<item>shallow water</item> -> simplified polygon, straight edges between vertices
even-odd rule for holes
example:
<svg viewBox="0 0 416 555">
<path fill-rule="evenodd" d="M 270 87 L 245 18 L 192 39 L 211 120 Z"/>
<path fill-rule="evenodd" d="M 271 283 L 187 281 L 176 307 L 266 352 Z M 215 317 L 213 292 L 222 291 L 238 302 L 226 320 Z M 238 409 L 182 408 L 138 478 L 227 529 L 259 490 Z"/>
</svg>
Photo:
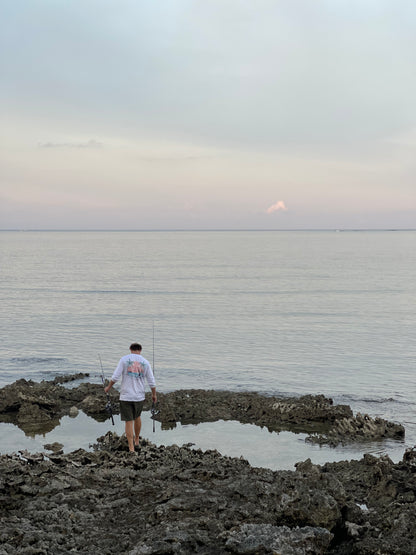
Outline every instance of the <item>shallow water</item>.
<svg viewBox="0 0 416 555">
<path fill-rule="evenodd" d="M 244 424 L 234 421 L 223 421 L 184 425 L 178 424 L 174 429 L 164 430 L 159 422 L 155 422 L 155 432 L 149 413 L 143 413 L 141 436 L 158 445 L 188 445 L 195 449 L 216 450 L 227 456 L 245 458 L 252 466 L 269 468 L 273 470 L 294 470 L 295 463 L 310 458 L 314 464 L 359 458 L 365 453 L 380 455 L 388 452 L 395 463 L 401 459 L 405 448 L 404 442 L 391 441 L 356 444 L 334 448 L 309 444 L 305 442 L 306 434 L 284 431 L 276 433 L 252 424 Z M 65 453 L 81 448 L 91 450 L 96 439 L 109 431 L 122 435 L 124 431 L 124 424 L 115 415 L 115 426 L 111 425 L 111 421 L 98 422 L 81 412 L 75 419 L 68 416 L 62 418 L 58 427 L 46 434 L 26 435 L 14 425 L 0 423 L 0 442 L 2 453 L 11 453 L 26 449 L 30 452 L 48 452 L 43 445 L 57 442 L 62 444 Z"/>
</svg>

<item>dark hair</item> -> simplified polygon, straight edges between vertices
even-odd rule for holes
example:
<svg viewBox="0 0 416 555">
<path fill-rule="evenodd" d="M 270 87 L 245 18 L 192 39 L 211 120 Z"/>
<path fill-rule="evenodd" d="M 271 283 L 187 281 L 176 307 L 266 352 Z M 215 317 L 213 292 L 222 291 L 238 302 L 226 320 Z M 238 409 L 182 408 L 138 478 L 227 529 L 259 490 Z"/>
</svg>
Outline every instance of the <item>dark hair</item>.
<svg viewBox="0 0 416 555">
<path fill-rule="evenodd" d="M 135 351 L 140 351 L 142 350 L 142 346 L 138 343 L 132 343 L 130 346 L 130 350 Z"/>
</svg>

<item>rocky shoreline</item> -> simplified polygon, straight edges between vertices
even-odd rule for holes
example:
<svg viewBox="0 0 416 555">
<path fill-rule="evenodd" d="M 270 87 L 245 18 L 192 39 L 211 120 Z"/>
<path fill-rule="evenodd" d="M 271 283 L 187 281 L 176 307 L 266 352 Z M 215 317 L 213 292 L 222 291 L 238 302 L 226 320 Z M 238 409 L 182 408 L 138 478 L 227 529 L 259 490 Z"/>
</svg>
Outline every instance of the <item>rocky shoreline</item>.
<svg viewBox="0 0 416 555">
<path fill-rule="evenodd" d="M 156 418 L 164 428 L 174 427 L 178 421 L 182 424 L 209 422 L 220 420 L 233 420 L 265 427 L 270 431 L 278 432 L 284 430 L 309 434 L 306 441 L 334 446 L 360 440 L 374 441 L 388 438 L 403 439 L 405 431 L 402 425 L 360 414 L 354 415 L 350 407 L 346 405 L 334 405 L 332 400 L 321 395 L 309 395 L 293 398 L 283 398 L 261 395 L 257 393 L 208 390 L 179 390 L 165 394 L 159 393 L 158 413 Z M 105 409 L 105 398 L 102 385 L 85 382 L 71 388 L 65 387 L 61 384 L 87 378 L 89 374 L 77 374 L 56 378 L 52 381 L 33 382 L 22 379 L 2 388 L 0 398 L 0 422 L 11 422 L 28 434 L 47 432 L 59 425 L 60 418 L 65 415 L 75 416 L 79 410 L 100 421 L 110 418 Z M 113 414 L 119 413 L 117 391 L 110 390 Z M 144 410 L 151 410 L 150 394 L 146 399 Z"/>
<path fill-rule="evenodd" d="M 407 450 L 401 462 L 395 464 L 387 457 L 364 456 L 361 460 L 313 465 L 309 460 L 297 463 L 295 471 L 277 471 L 251 467 L 245 459 L 225 457 L 214 451 L 203 452 L 184 446 L 157 446 L 143 439 L 140 452 L 128 454 L 125 438 L 109 432 L 98 440 L 91 453 L 81 449 L 64 455 L 57 445 L 48 445 L 42 453 L 21 452 L 0 457 L 0 554 L 123 553 L 134 555 L 161 554 L 210 554 L 233 553 L 298 555 L 305 554 L 408 554 L 416 552 L 414 521 L 416 505 L 416 449 Z M 384 437 L 403 437 L 402 426 L 363 415 L 353 415 L 350 407 L 333 405 L 332 401 L 320 395 L 286 399 L 243 393 L 189 390 L 159 395 L 159 420 L 168 427 L 177 423 L 213 421 L 219 418 L 253 423 L 275 430 L 307 431 L 309 440 L 333 444 Z M 39 428 L 52 429 L 63 415 L 79 410 L 99 419 L 107 419 L 102 387 L 86 382 L 70 389 L 57 381 L 36 383 L 20 380 L 0 390 L 0 421 L 14 423 L 28 434 Z M 65 379 L 69 381 L 85 376 L 77 375 Z"/>
</svg>

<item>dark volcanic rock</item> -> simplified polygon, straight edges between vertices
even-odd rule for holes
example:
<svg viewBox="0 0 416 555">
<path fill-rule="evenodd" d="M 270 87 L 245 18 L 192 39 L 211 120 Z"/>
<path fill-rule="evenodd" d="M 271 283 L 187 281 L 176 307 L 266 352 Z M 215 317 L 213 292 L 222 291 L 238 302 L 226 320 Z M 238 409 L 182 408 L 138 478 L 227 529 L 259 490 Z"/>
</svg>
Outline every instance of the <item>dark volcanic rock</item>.
<svg viewBox="0 0 416 555">
<path fill-rule="evenodd" d="M 242 423 L 251 423 L 261 426 L 267 427 L 269 431 L 280 431 L 285 430 L 310 433 L 308 441 L 321 444 L 327 443 L 333 445 L 359 440 L 377 440 L 385 438 L 401 438 L 405 435 L 403 426 L 378 418 L 374 419 L 365 414 L 354 416 L 350 407 L 346 405 L 334 405 L 332 400 L 321 395 L 308 395 L 295 398 L 281 398 L 261 395 L 257 393 L 245 392 L 238 393 L 223 391 L 189 390 L 181 390 L 160 396 L 160 412 L 157 418 L 167 427 L 174 426 L 178 421 L 183 424 L 222 420 L 236 420 Z"/>
<path fill-rule="evenodd" d="M 177 422 L 186 423 L 196 423 L 220 420 L 236 420 L 242 423 L 250 423 L 266 427 L 271 431 L 285 430 L 309 433 L 309 441 L 334 445 L 359 440 L 377 440 L 385 438 L 396 438 L 404 436 L 404 428 L 399 424 L 388 422 L 380 418 L 373 419 L 366 415 L 354 415 L 348 405 L 334 405 L 332 400 L 320 395 L 308 395 L 296 398 L 281 398 L 261 395 L 257 393 L 204 390 L 180 390 L 165 394 L 160 393 L 158 406 L 159 412 L 156 417 L 166 428 L 175 426 Z M 21 380 L 2 388 L 0 398 L 0 421 L 16 423 L 25 433 L 44 432 L 53 429 L 63 415 L 74 414 L 78 409 L 100 421 L 108 419 L 110 415 L 106 411 L 106 398 L 101 384 L 82 383 L 78 386 L 70 389 L 64 387 L 59 383 L 85 377 L 84 373 L 73 376 L 60 377 L 51 382 L 44 381 L 37 383 L 31 381 Z M 119 413 L 118 394 L 113 388 L 110 392 L 113 413 Z M 151 396 L 147 395 L 144 410 L 149 410 L 151 406 Z"/>
<path fill-rule="evenodd" d="M 328 425 L 338 419 L 352 417 L 351 408 L 345 405 L 333 405 L 332 400 L 320 395 L 315 396 L 309 395 L 297 398 L 281 398 L 261 395 L 257 393 L 247 392 L 236 392 L 205 390 L 178 390 L 160 397 L 160 421 L 167 422 L 195 423 L 220 419 L 229 420 L 237 420 L 243 423 L 254 423 L 261 426 L 266 426 L 272 431 L 279 431 L 285 428 L 298 425 L 305 427 L 318 424 Z"/>
<path fill-rule="evenodd" d="M 58 442 L 54 442 L 50 444 L 45 444 L 43 447 L 47 450 L 54 452 L 54 453 L 61 452 L 64 446 L 64 445 Z"/>
<path fill-rule="evenodd" d="M 143 439 L 140 453 L 127 453 L 125 440 L 110 432 L 99 440 L 95 452 L 79 450 L 69 454 L 50 457 L 39 454 L 4 455 L 0 457 L 0 553 L 88 553 L 145 555 L 165 553 L 192 554 L 250 553 L 295 555 L 312 554 L 375 554 L 396 555 L 416 553 L 414 528 L 416 476 L 415 470 L 416 452 L 408 451 L 400 464 L 394 464 L 387 458 L 364 457 L 361 461 L 342 462 L 317 466 L 308 461 L 297 464 L 297 472 L 252 468 L 245 460 L 220 456 L 216 451 L 203 452 L 179 446 L 158 447 Z"/>
<path fill-rule="evenodd" d="M 283 553 L 286 555 L 293 555 L 299 553 L 326 553 L 328 549 L 333 536 L 329 531 L 323 528 L 303 527 L 290 528 L 286 526 L 275 526 L 268 524 L 244 524 L 225 535 L 228 537 L 225 546 L 232 552 L 240 554 L 247 554 L 258 553 L 261 549 L 265 552 L 278 553 Z"/>
<path fill-rule="evenodd" d="M 43 433 L 50 431 L 59 424 L 59 419 L 65 415 L 69 415 L 74 408 L 80 408 L 89 415 L 102 420 L 108 419 L 108 414 L 103 412 L 106 399 L 102 385 L 83 383 L 71 389 L 65 387 L 59 384 L 84 378 L 87 374 L 78 374 L 69 376 L 56 378 L 52 381 L 43 381 L 39 383 L 22 379 L 2 388 L 0 398 L 0 421 L 13 423 L 20 427 L 26 434 Z M 118 395 L 114 390 L 112 397 L 116 410 Z"/>
<path fill-rule="evenodd" d="M 52 383 L 55 384 L 59 384 L 66 383 L 89 377 L 89 373 L 77 373 L 79 374 L 64 375 L 55 377 Z"/>
<path fill-rule="evenodd" d="M 215 451 L 204 452 L 183 446 L 158 447 L 142 439 L 140 453 L 128 454 L 125 440 L 110 432 L 99 439 L 94 452 L 79 450 L 66 455 L 55 445 L 45 445 L 45 449 L 57 449 L 52 453 L 28 453 L 0 456 L 0 555 L 19 553 L 38 554 L 88 553 L 141 555 L 169 553 L 182 554 L 209 554 L 234 553 L 298 555 L 309 554 L 353 555 L 368 554 L 398 555 L 416 553 L 414 526 L 416 504 L 416 450 L 408 450 L 399 464 L 395 464 L 387 457 L 364 456 L 363 460 L 315 465 L 309 460 L 296 464 L 296 472 L 252 468 L 245 460 L 224 457 Z M 159 395 L 157 419 L 165 426 L 174 426 L 176 422 L 189 423 L 231 419 L 266 427 L 272 431 L 287 430 L 308 432 L 310 441 L 335 445 L 341 442 L 402 436 L 405 432 L 400 425 L 358 414 L 354 416 L 349 406 L 339 405 L 320 395 L 295 398 L 279 398 L 250 393 L 189 390 Z M 85 375 L 77 375 L 39 383 L 23 380 L 2 388 L 0 398 L 0 420 L 15 423 L 27 433 L 51 429 L 58 424 L 61 416 L 81 410 L 102 421 L 109 417 L 102 385 L 83 383 L 71 389 L 60 385 Z M 113 411 L 118 413 L 118 393 L 112 389 Z M 151 409 L 151 398 L 147 396 L 145 410 Z"/>
<path fill-rule="evenodd" d="M 416 449 L 408 449 L 405 454 L 402 462 L 395 464 L 386 456 L 378 458 L 368 454 L 362 460 L 337 463 L 328 463 L 322 467 L 323 472 L 328 472 L 335 475 L 342 480 L 345 487 L 360 509 L 357 513 L 356 507 L 350 507 L 345 513 L 346 520 L 344 524 L 346 532 L 354 539 L 355 553 L 370 554 L 374 553 L 393 554 L 411 554 L 416 553 L 415 519 L 416 515 Z M 376 542 L 379 547 L 379 551 L 375 551 Z"/>
</svg>

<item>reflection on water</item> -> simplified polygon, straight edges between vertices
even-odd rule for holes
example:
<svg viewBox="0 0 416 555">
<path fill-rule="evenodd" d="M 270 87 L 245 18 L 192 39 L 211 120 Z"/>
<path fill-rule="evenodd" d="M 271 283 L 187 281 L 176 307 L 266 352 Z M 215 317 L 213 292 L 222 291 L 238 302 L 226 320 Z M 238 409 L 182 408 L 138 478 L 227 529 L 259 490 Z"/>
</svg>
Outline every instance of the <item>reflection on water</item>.
<svg viewBox="0 0 416 555">
<path fill-rule="evenodd" d="M 153 423 L 148 412 L 142 414 L 142 437 L 148 439 L 157 445 L 192 444 L 192 448 L 205 450 L 214 449 L 227 456 L 238 457 L 242 456 L 253 466 L 269 468 L 275 470 L 294 469 L 294 463 L 310 458 L 316 464 L 361 458 L 365 452 L 377 455 L 388 454 L 395 463 L 401 460 L 406 446 L 403 442 L 391 440 L 331 448 L 326 446 L 311 445 L 305 442 L 306 434 L 287 432 L 275 433 L 251 424 L 244 424 L 234 421 L 223 421 L 203 423 L 196 425 L 177 425 L 175 429 L 163 430 L 157 421 L 153 434 Z M 116 415 L 114 427 L 110 421 L 98 422 L 81 412 L 77 418 L 63 417 L 59 426 L 50 432 L 29 437 L 14 425 L 0 423 L 0 452 L 4 454 L 26 449 L 30 452 L 46 452 L 44 445 L 55 442 L 63 444 L 65 453 L 81 448 L 89 451 L 96 439 L 109 431 L 113 431 L 120 435 L 124 433 L 124 425 Z"/>
</svg>

